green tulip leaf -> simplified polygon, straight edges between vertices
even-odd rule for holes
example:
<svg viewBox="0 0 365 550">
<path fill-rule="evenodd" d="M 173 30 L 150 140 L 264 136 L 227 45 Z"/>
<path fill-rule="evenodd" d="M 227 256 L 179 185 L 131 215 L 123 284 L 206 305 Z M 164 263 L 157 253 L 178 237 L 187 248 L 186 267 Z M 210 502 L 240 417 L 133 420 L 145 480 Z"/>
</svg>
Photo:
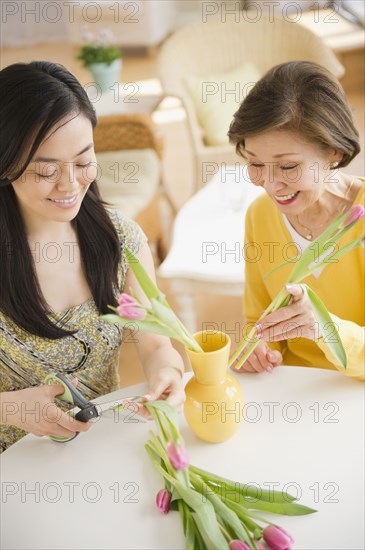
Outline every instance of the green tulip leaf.
<svg viewBox="0 0 365 550">
<path fill-rule="evenodd" d="M 156 411 L 160 411 L 164 414 L 167 419 L 172 430 L 177 439 L 181 440 L 182 439 L 177 428 L 178 424 L 178 414 L 175 408 L 174 408 L 168 403 L 164 400 L 159 400 L 146 403 L 145 406 L 148 409 L 155 409 Z"/>
<path fill-rule="evenodd" d="M 190 475 L 191 481 L 196 490 L 203 496 L 201 497 L 211 502 L 218 516 L 223 520 L 225 524 L 230 526 L 230 528 L 234 533 L 235 538 L 244 541 L 250 545 L 250 540 L 237 516 L 221 499 L 218 495 L 213 493 L 207 485 L 198 475 L 191 473 Z"/>
<path fill-rule="evenodd" d="M 209 501 L 203 502 L 202 496 L 190 487 L 186 486 L 178 480 L 166 472 L 157 461 L 152 461 L 155 467 L 175 488 L 188 506 L 195 511 L 190 514 L 193 516 L 202 537 L 208 549 L 216 549 L 229 550 L 228 544 L 225 538 L 219 528 L 213 505 Z"/>
<path fill-rule="evenodd" d="M 192 512 L 191 514 L 205 543 L 208 550 L 229 550 L 229 545 L 218 526 L 213 506 L 208 500 L 204 505 L 204 509 L 198 512 Z"/>
<path fill-rule="evenodd" d="M 195 550 L 199 548 L 205 549 L 206 547 L 203 541 L 197 542 L 197 537 L 198 533 L 193 518 L 192 518 L 190 509 L 182 499 L 175 501 L 178 502 L 178 509 L 182 517 L 183 521 L 183 528 L 185 536 L 185 544 L 186 550 Z M 174 509 L 171 505 L 170 503 L 170 509 Z"/>
<path fill-rule="evenodd" d="M 342 247 L 331 255 L 331 260 L 333 261 L 337 260 L 345 254 L 351 250 L 360 246 L 361 246 L 365 238 L 365 235 L 364 235 Z"/>
<path fill-rule="evenodd" d="M 154 283 L 142 265 L 133 253 L 127 248 L 125 248 L 125 252 L 128 263 L 134 274 L 138 282 L 148 299 L 150 300 L 153 298 L 158 299 L 162 299 L 163 303 L 167 303 L 165 297 Z"/>
<path fill-rule="evenodd" d="M 324 341 L 344 369 L 347 365 L 347 358 L 345 350 L 336 326 L 326 308 L 324 304 L 315 292 L 305 284 L 300 284 L 306 293 L 310 302 L 314 315 L 319 326 L 320 332 L 323 335 Z M 326 332 L 329 332 L 328 336 L 326 338 Z"/>
<path fill-rule="evenodd" d="M 135 329 L 148 332 L 151 332 L 177 339 L 176 335 L 170 327 L 156 321 L 145 319 L 140 320 L 130 319 L 125 318 L 118 315 L 111 314 L 107 314 L 100 317 L 100 318 L 109 323 L 114 324 L 119 324 L 128 329 L 133 330 Z"/>
<path fill-rule="evenodd" d="M 173 329 L 175 332 L 179 332 L 181 327 L 174 312 L 168 307 L 167 307 L 158 300 L 154 298 L 151 298 L 152 311 L 154 312 L 155 316 L 161 320 L 161 322 Z"/>
<path fill-rule="evenodd" d="M 296 500 L 296 498 L 290 494 L 279 491 L 273 491 L 265 490 L 256 486 L 254 487 L 244 484 L 239 484 L 239 490 L 237 490 L 237 483 L 234 481 L 217 475 L 192 465 L 190 465 L 190 470 L 199 475 L 210 485 L 217 484 L 217 489 L 225 494 L 231 491 L 236 491 L 245 498 L 249 498 L 262 500 L 270 502 L 287 502 Z"/>
<path fill-rule="evenodd" d="M 273 503 L 262 501 L 254 501 L 250 502 L 245 500 L 244 506 L 247 510 L 254 509 L 259 510 L 263 510 L 272 513 L 281 515 L 294 516 L 298 516 L 311 514 L 316 512 L 317 510 L 311 508 L 294 502 L 287 502 Z"/>
</svg>

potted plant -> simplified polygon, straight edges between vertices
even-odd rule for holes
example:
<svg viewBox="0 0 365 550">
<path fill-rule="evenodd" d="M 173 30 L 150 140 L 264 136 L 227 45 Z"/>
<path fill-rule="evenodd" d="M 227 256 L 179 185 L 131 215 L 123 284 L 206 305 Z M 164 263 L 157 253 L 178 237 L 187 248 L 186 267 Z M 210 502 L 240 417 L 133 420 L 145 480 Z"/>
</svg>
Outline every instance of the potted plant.
<svg viewBox="0 0 365 550">
<path fill-rule="evenodd" d="M 119 81 L 122 64 L 122 54 L 120 49 L 114 45 L 115 39 L 113 32 L 109 29 L 102 29 L 95 34 L 86 30 L 83 35 L 83 39 L 86 43 L 82 46 L 77 58 L 81 60 L 86 68 L 90 71 L 93 79 L 103 92 L 109 90 L 114 83 Z"/>
</svg>

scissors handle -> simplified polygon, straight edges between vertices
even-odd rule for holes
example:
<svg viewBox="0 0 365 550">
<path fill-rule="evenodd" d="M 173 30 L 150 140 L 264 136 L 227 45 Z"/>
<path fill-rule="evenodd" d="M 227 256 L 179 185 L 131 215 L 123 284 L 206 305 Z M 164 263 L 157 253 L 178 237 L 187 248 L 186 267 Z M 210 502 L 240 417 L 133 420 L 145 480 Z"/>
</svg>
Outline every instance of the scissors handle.
<svg viewBox="0 0 365 550">
<path fill-rule="evenodd" d="M 72 384 L 66 377 L 58 373 L 51 373 L 44 379 L 44 384 L 49 385 L 58 384 L 62 384 L 64 388 L 64 393 L 56 397 L 61 400 L 72 404 L 81 409 L 80 411 L 75 414 L 71 412 L 70 414 L 77 420 L 82 422 L 86 422 L 93 418 L 99 417 L 99 413 L 95 405 L 86 399 L 84 397 Z M 69 441 L 77 436 L 80 432 L 76 432 L 71 438 L 54 436 L 48 436 L 53 440 L 59 442 L 65 442 Z"/>
<path fill-rule="evenodd" d="M 89 405 L 89 401 L 84 398 L 83 396 L 72 384 L 64 375 L 57 373 L 52 373 L 47 375 L 44 381 L 44 384 L 49 385 L 58 384 L 62 384 L 64 387 L 64 393 L 57 396 L 57 399 L 63 400 L 76 406 L 82 409 Z"/>
</svg>

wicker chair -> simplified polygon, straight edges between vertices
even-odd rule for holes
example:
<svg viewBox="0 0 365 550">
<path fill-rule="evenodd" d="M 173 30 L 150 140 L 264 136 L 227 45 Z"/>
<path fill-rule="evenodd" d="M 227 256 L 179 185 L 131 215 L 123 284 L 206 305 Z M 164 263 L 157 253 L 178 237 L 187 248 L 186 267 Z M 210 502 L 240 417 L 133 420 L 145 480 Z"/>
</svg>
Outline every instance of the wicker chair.
<svg viewBox="0 0 365 550">
<path fill-rule="evenodd" d="M 99 187 L 103 198 L 117 210 L 133 218 L 140 225 L 147 236 L 150 244 L 155 250 L 158 258 L 161 262 L 165 256 L 160 215 L 160 199 L 163 192 L 161 172 L 162 144 L 156 137 L 151 119 L 147 115 L 137 114 L 130 115 L 122 114 L 99 117 L 97 126 L 94 132 L 94 143 L 97 160 L 100 169 L 102 153 L 110 152 L 111 161 L 118 158 L 117 162 L 136 166 L 139 169 L 134 171 L 137 176 L 142 175 L 136 178 L 130 177 L 127 189 L 121 185 L 106 185 L 103 170 L 98 180 Z M 136 183 L 142 184 L 148 182 L 147 196 L 143 197 L 143 188 L 139 190 L 140 196 L 138 202 L 140 208 L 142 198 L 142 208 L 133 211 L 128 203 Z M 115 183 L 123 183 L 120 178 Z"/>
<path fill-rule="evenodd" d="M 271 21 L 263 16 L 259 21 L 253 23 L 243 20 L 238 23 L 234 21 L 225 22 L 210 20 L 204 23 L 194 23 L 177 30 L 162 46 L 159 53 L 157 69 L 165 94 L 179 97 L 182 101 L 186 111 L 195 158 L 195 181 L 197 189 L 204 183 L 202 167 L 204 162 L 234 164 L 240 161 L 231 145 L 224 145 L 207 146 L 197 119 L 194 106 L 184 85 L 183 79 L 188 76 L 204 77 L 211 73 L 230 71 L 249 61 L 255 66 L 262 75 L 270 68 L 280 63 L 293 60 L 306 60 L 316 62 L 324 66 L 336 76 L 341 77 L 344 73 L 344 69 L 333 53 L 320 38 L 299 23 L 292 23 L 280 18 Z"/>
</svg>

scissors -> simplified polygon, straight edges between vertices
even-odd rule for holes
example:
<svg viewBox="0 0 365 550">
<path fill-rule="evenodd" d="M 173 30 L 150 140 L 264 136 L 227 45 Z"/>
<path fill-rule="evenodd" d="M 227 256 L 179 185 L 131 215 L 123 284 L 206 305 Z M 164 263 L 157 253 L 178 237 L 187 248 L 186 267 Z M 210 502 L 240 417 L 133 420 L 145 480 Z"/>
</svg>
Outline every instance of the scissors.
<svg viewBox="0 0 365 550">
<path fill-rule="evenodd" d="M 64 375 L 57 373 L 49 373 L 44 380 L 44 385 L 62 384 L 65 392 L 57 396 L 58 399 L 69 403 L 80 409 L 78 412 L 71 411 L 67 412 L 78 421 L 85 422 L 98 418 L 106 411 L 115 410 L 125 401 L 132 402 L 142 402 L 142 396 L 136 396 L 124 398 L 105 403 L 97 404 L 88 400 L 81 394 Z M 48 437 L 54 441 L 59 442 L 67 442 L 75 438 L 80 433 L 75 431 L 75 434 L 70 437 L 66 437 L 49 435 Z"/>
</svg>

